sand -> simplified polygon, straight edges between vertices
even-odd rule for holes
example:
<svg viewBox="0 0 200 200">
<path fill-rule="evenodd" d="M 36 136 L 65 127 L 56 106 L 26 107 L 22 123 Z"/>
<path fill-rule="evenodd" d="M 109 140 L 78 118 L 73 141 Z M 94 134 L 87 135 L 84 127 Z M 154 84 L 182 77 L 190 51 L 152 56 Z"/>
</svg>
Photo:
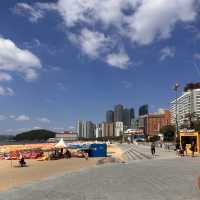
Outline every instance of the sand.
<svg viewBox="0 0 200 200">
<path fill-rule="evenodd" d="M 86 160 L 83 158 L 73 158 L 69 159 L 65 159 L 48 161 L 26 160 L 28 167 L 19 167 L 18 162 L 13 160 L 12 163 L 12 168 L 11 165 L 11 161 L 4 160 L 0 160 L 0 191 L 4 191 L 9 189 L 13 187 L 17 187 L 25 184 L 30 182 L 43 180 L 48 178 L 49 177 L 62 175 L 67 172 L 78 171 L 82 169 L 86 169 L 91 167 L 95 167 L 98 160 L 103 158 L 88 158 L 90 159 Z M 123 159 L 122 156 L 122 152 L 120 148 L 116 145 L 112 144 L 108 146 L 108 154 L 118 159 Z"/>
<path fill-rule="evenodd" d="M 26 161 L 28 165 L 27 167 L 19 167 L 18 165 L 18 161 L 12 161 L 13 162 L 13 166 L 11 168 L 11 161 L 2 160 L 0 162 L 0 191 L 4 191 L 9 189 L 13 187 L 20 186 L 29 182 L 42 180 L 46 179 L 51 176 L 56 176 L 64 174 L 65 172 L 76 171 L 80 170 L 81 169 L 96 166 L 97 158 L 90 158 L 87 160 L 80 158 L 72 158 L 70 159 L 65 159 L 50 161 L 48 161 L 26 160 Z"/>
<path fill-rule="evenodd" d="M 123 153 L 122 149 L 118 147 L 118 146 L 114 144 L 110 144 L 108 147 L 108 153 L 112 155 L 114 157 L 118 159 L 123 161 L 124 160 Z"/>
</svg>

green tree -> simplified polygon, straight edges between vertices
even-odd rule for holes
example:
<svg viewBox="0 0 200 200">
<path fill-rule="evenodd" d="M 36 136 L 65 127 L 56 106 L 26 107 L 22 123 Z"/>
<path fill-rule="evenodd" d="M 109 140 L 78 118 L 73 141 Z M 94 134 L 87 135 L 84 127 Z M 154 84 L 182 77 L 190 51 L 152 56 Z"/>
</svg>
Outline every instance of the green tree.
<svg viewBox="0 0 200 200">
<path fill-rule="evenodd" d="M 154 135 L 149 137 L 149 142 L 154 142 L 159 141 L 160 137 L 158 135 Z"/>
<path fill-rule="evenodd" d="M 160 132 L 161 133 L 162 133 L 164 137 L 164 141 L 173 141 L 175 134 L 175 130 L 176 130 L 174 126 L 170 125 L 168 125 L 161 127 Z"/>
<path fill-rule="evenodd" d="M 196 131 L 200 132 L 200 120 L 195 120 L 197 121 L 193 121 L 193 127 L 195 130 Z"/>
<path fill-rule="evenodd" d="M 42 140 L 47 140 L 47 139 L 55 137 L 55 134 L 57 133 L 47 130 L 41 129 L 39 130 L 33 130 L 21 133 L 16 135 L 15 138 L 18 141 L 29 140 L 27 141 Z"/>
</svg>

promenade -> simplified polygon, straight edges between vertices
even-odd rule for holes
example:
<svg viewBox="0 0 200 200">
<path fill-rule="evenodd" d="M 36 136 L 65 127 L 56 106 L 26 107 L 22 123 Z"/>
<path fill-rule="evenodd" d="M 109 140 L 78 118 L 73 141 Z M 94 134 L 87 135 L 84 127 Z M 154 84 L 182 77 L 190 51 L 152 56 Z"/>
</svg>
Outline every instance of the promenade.
<svg viewBox="0 0 200 200">
<path fill-rule="evenodd" d="M 64 176 L 52 177 L 47 180 L 28 184 L 21 187 L 12 189 L 6 192 L 0 193 L 0 200 L 33 200 L 37 199 L 46 200 L 184 200 L 199 200 L 200 196 L 200 191 L 198 191 L 197 183 L 197 179 L 200 174 L 200 157 L 190 158 L 191 157 L 176 158 L 173 152 L 165 152 L 161 149 L 162 153 L 153 159 L 136 159 L 126 163 L 127 164 L 114 164 L 100 165 L 95 168 L 79 171 L 81 172 L 66 173 Z M 135 150 L 143 154 L 144 152 L 148 153 L 148 147 L 134 146 Z M 125 152 L 131 147 L 124 145 L 122 147 Z"/>
</svg>

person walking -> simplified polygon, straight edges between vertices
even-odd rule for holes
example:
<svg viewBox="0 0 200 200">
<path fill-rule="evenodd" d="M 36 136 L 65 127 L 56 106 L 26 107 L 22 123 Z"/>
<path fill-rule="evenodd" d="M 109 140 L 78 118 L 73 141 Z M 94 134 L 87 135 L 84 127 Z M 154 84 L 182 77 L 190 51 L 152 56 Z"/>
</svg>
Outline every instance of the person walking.
<svg viewBox="0 0 200 200">
<path fill-rule="evenodd" d="M 183 141 L 182 146 L 183 156 L 186 155 L 187 156 L 186 143 L 184 142 Z"/>
<path fill-rule="evenodd" d="M 179 142 L 176 142 L 175 149 L 176 153 L 176 157 L 179 157 L 180 155 L 180 146 Z"/>
<path fill-rule="evenodd" d="M 190 150 L 192 151 L 192 157 L 194 157 L 195 147 L 195 142 L 193 140 L 192 142 Z"/>
<path fill-rule="evenodd" d="M 152 142 L 151 147 L 151 153 L 154 158 L 155 155 L 155 142 Z"/>
</svg>

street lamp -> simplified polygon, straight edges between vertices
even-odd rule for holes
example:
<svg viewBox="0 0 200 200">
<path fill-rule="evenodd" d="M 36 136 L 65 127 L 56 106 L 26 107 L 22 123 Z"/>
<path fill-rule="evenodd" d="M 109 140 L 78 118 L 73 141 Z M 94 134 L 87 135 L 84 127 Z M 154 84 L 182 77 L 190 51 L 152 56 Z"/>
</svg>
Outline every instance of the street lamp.
<svg viewBox="0 0 200 200">
<path fill-rule="evenodd" d="M 176 83 L 173 88 L 173 89 L 176 93 L 176 97 L 175 108 L 175 112 L 176 118 L 175 116 L 176 125 L 175 140 L 177 139 L 178 135 L 178 128 L 179 130 L 178 125 L 178 100 L 177 102 L 178 96 L 178 88 L 180 87 L 179 83 Z"/>
</svg>

